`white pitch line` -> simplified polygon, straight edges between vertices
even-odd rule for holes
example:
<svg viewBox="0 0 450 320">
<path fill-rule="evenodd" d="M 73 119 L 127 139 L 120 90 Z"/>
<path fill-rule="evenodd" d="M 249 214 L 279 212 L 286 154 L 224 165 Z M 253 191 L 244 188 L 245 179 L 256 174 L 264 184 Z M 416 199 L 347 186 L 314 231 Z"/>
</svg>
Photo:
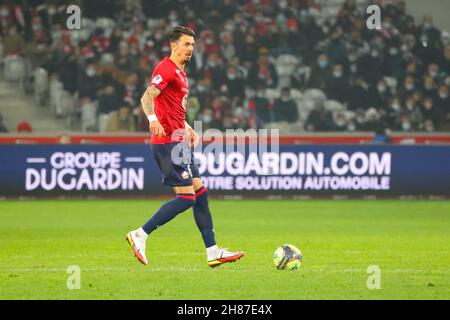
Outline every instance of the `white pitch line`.
<svg viewBox="0 0 450 320">
<path fill-rule="evenodd" d="M 0 273 L 17 272 L 66 272 L 68 268 L 17 268 L 13 269 L 0 269 Z M 387 269 L 385 270 L 381 269 L 381 273 L 411 273 L 409 274 L 418 273 L 433 273 L 448 274 L 450 273 L 450 269 L 446 270 L 434 270 L 412 269 Z M 206 268 L 194 268 L 172 267 L 158 267 L 154 268 L 146 268 L 145 271 L 152 272 L 170 271 L 171 272 L 204 272 Z M 84 268 L 80 267 L 81 272 L 131 272 L 140 271 L 140 269 L 135 269 L 135 267 L 125 268 Z M 305 268 L 305 272 L 323 272 L 328 273 L 332 272 L 337 273 L 366 273 L 368 270 L 362 269 L 330 270 L 326 270 L 319 268 Z M 217 269 L 218 271 L 222 270 L 225 272 L 255 272 L 255 268 L 241 268 L 239 269 Z"/>
</svg>

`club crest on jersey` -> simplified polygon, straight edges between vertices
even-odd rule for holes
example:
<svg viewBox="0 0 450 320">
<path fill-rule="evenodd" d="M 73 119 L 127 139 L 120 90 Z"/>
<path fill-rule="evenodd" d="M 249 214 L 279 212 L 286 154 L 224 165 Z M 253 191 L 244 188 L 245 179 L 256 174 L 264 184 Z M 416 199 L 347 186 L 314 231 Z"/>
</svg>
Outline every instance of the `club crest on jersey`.
<svg viewBox="0 0 450 320">
<path fill-rule="evenodd" d="M 188 179 L 190 176 L 188 172 L 186 171 L 184 171 L 181 175 L 182 178 L 184 179 Z"/>
<path fill-rule="evenodd" d="M 161 83 L 163 80 L 162 76 L 158 74 L 158 75 L 153 78 L 152 83 L 153 84 L 157 85 Z"/>
</svg>

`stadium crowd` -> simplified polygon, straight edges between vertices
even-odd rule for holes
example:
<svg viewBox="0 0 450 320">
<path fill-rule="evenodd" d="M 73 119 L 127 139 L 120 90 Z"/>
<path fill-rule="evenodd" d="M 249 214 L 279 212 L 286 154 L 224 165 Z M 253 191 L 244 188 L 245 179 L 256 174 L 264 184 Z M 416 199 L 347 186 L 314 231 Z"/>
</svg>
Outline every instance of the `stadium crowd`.
<svg viewBox="0 0 450 320">
<path fill-rule="evenodd" d="M 333 19 L 320 19 L 325 0 L 262 0 L 180 1 L 174 7 L 174 1 L 108 0 L 84 1 L 4 1 L 0 3 L 0 31 L 5 55 L 20 55 L 27 58 L 32 70 L 41 67 L 60 80 L 68 93 L 77 94 L 80 111 L 87 104 L 96 102 L 98 115 L 108 115 L 105 131 L 116 132 L 148 131 L 148 124 L 139 106 L 153 68 L 171 50 L 166 35 L 174 25 L 186 25 L 197 33 L 197 50 L 187 70 L 191 89 L 187 112 L 188 121 L 201 120 L 204 128 L 259 128 L 285 125 L 308 131 L 427 131 L 450 130 L 450 36 L 435 27 L 431 16 L 426 16 L 419 23 L 405 12 L 405 1 L 375 1 L 382 9 L 382 30 L 369 30 L 366 25 L 368 1 L 345 0 Z M 103 17 L 112 18 L 113 25 L 83 27 L 78 38 L 66 29 L 66 5 L 78 3 L 82 7 L 83 21 L 95 21 Z M 304 102 L 310 89 L 316 89 L 312 105 Z M 328 100 L 341 107 L 330 110 Z"/>
</svg>

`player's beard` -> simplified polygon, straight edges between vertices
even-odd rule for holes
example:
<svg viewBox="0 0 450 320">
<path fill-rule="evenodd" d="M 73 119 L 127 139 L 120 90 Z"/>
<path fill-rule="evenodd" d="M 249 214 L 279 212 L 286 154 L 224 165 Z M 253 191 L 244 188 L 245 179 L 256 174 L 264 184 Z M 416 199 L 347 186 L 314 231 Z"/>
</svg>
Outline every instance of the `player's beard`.
<svg viewBox="0 0 450 320">
<path fill-rule="evenodd" d="M 192 55 L 189 56 L 185 55 L 185 64 L 188 64 L 191 60 L 192 59 Z"/>
</svg>

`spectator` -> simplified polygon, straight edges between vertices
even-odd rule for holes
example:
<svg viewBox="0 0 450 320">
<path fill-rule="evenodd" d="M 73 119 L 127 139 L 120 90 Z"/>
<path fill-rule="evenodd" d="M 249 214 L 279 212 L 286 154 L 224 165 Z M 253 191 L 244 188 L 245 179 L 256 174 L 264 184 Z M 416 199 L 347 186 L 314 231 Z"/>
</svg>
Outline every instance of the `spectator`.
<svg viewBox="0 0 450 320">
<path fill-rule="evenodd" d="M 307 66 L 303 64 L 299 64 L 295 69 L 290 78 L 290 81 L 291 87 L 304 91 L 308 88 L 309 79 L 310 79 L 308 67 Z"/>
<path fill-rule="evenodd" d="M 400 99 L 401 101 L 405 101 L 408 96 L 412 95 L 415 91 L 416 90 L 415 79 L 411 76 L 407 76 L 404 81 L 403 85 L 400 89 L 399 91 Z"/>
<path fill-rule="evenodd" d="M 348 106 L 349 111 L 350 110 L 363 109 L 367 109 L 368 107 L 373 105 L 373 102 L 369 100 L 369 93 L 368 86 L 364 79 L 362 78 L 357 78 L 354 85 L 351 89 L 350 94 L 350 98 Z"/>
<path fill-rule="evenodd" d="M 17 133 L 32 133 L 33 131 L 33 129 L 31 123 L 27 121 L 23 121 L 19 123 L 16 128 Z"/>
<path fill-rule="evenodd" d="M 432 97 L 434 101 L 435 99 L 436 101 L 437 94 L 435 82 L 433 77 L 427 75 L 423 78 L 423 82 L 421 90 L 424 95 L 427 96 Z"/>
<path fill-rule="evenodd" d="M 265 48 L 261 48 L 259 52 L 259 56 L 257 60 L 250 69 L 248 77 L 249 85 L 254 88 L 261 86 L 268 88 L 276 88 L 278 85 L 278 76 L 274 66 L 269 60 L 268 50 Z"/>
<path fill-rule="evenodd" d="M 8 131 L 4 123 L 3 122 L 3 117 L 1 113 L 0 115 L 0 133 L 7 133 Z"/>
<path fill-rule="evenodd" d="M 450 44 L 447 44 L 443 50 L 442 58 L 439 60 L 441 60 L 439 65 L 441 66 L 443 70 L 447 70 L 447 76 L 450 72 L 449 69 L 450 71 Z"/>
<path fill-rule="evenodd" d="M 436 97 L 435 103 L 436 107 L 441 113 L 446 114 L 450 112 L 450 106 L 449 87 L 444 84 L 439 87 L 439 91 L 437 96 Z"/>
<path fill-rule="evenodd" d="M 290 123 L 295 123 L 299 120 L 298 108 L 296 102 L 291 98 L 290 93 L 290 88 L 286 87 L 281 90 L 281 97 L 275 100 L 273 108 L 275 117 L 275 121 L 284 121 Z"/>
<path fill-rule="evenodd" d="M 327 111 L 324 106 L 323 102 L 317 102 L 315 108 L 309 115 L 305 124 L 305 130 L 310 132 L 323 131 L 330 131 L 335 128 L 335 124 L 331 112 Z"/>
<path fill-rule="evenodd" d="M 333 72 L 331 77 L 327 80 L 326 85 L 326 93 L 328 98 L 331 99 L 336 100 L 342 103 L 347 103 L 349 100 L 349 90 L 348 81 L 344 74 L 344 71 L 342 65 L 338 64 L 333 67 Z"/>
<path fill-rule="evenodd" d="M 131 114 L 131 110 L 128 104 L 125 101 L 120 104 L 118 111 L 114 111 L 110 114 L 106 128 L 106 132 L 123 132 L 121 133 L 130 132 L 135 132 L 135 123 L 132 115 Z"/>
<path fill-rule="evenodd" d="M 372 106 L 379 110 L 385 108 L 385 107 L 388 103 L 388 101 L 392 96 L 386 83 L 384 80 L 379 80 L 376 86 L 372 86 L 369 93 L 369 100 Z"/>
<path fill-rule="evenodd" d="M 366 131 L 376 132 L 380 130 L 381 124 L 380 120 L 380 116 L 376 110 L 375 108 L 371 108 L 366 111 L 365 118 L 366 116 L 364 127 L 363 125 L 363 130 Z"/>
<path fill-rule="evenodd" d="M 80 99 L 86 99 L 90 101 L 98 101 L 98 92 L 100 89 L 100 84 L 101 80 L 97 73 L 95 63 L 91 62 L 87 64 L 86 69 L 82 71 L 82 74 L 80 79 L 79 86 L 78 90 Z"/>
<path fill-rule="evenodd" d="M 314 88 L 321 89 L 322 91 L 326 90 L 326 84 L 327 80 L 331 77 L 331 72 L 329 66 L 329 60 L 327 55 L 325 54 L 320 54 L 317 59 L 317 63 L 313 68 L 311 72 L 311 76 L 309 80 L 309 86 L 310 88 Z"/>
<path fill-rule="evenodd" d="M 413 96 L 407 98 L 405 105 L 405 110 L 404 114 L 406 114 L 409 118 L 413 130 L 420 130 L 422 125 L 423 119 L 422 113 L 417 105 L 417 103 Z"/>
<path fill-rule="evenodd" d="M 187 106 L 186 115 L 186 120 L 192 127 L 194 126 L 194 122 L 197 118 L 197 117 L 201 110 L 201 106 L 196 92 L 195 89 L 191 89 L 190 95 Z"/>
<path fill-rule="evenodd" d="M 117 110 L 122 102 L 120 100 L 119 96 L 116 92 L 115 88 L 111 85 L 110 85 L 101 91 L 99 99 L 99 114 L 109 114 Z"/>
<path fill-rule="evenodd" d="M 15 25 L 11 25 L 8 31 L 3 34 L 5 34 L 3 38 L 3 49 L 5 54 L 8 55 L 22 55 L 25 46 L 25 42 L 23 37 L 17 30 L 17 29 Z"/>
<path fill-rule="evenodd" d="M 227 72 L 226 79 L 227 77 L 226 86 L 228 87 L 228 91 L 231 97 L 235 97 L 244 98 L 245 96 L 245 81 L 242 74 L 238 72 L 237 68 L 235 66 L 231 65 L 227 68 Z"/>
<path fill-rule="evenodd" d="M 334 115 L 335 128 L 333 129 L 336 131 L 346 131 L 348 126 L 348 123 L 346 118 L 344 114 L 340 112 Z"/>
<path fill-rule="evenodd" d="M 268 99 L 267 100 L 264 88 L 265 87 L 259 86 L 256 90 L 255 96 L 249 101 L 249 109 L 252 110 L 252 113 L 256 118 L 258 128 L 264 128 L 265 124 L 273 121 L 273 115 L 271 110 L 271 106 Z"/>
<path fill-rule="evenodd" d="M 433 127 L 437 127 L 440 122 L 442 116 L 438 109 L 434 106 L 434 103 L 432 98 L 430 97 L 426 97 L 423 102 L 422 113 L 425 120 L 429 120 L 433 122 Z"/>
<path fill-rule="evenodd" d="M 44 34 L 42 31 L 36 33 L 34 39 L 32 41 L 25 45 L 24 50 L 24 55 L 29 59 L 31 66 L 32 70 L 41 67 L 46 66 L 48 62 L 51 57 L 51 50 L 49 47 L 47 42 L 45 41 Z"/>
</svg>

